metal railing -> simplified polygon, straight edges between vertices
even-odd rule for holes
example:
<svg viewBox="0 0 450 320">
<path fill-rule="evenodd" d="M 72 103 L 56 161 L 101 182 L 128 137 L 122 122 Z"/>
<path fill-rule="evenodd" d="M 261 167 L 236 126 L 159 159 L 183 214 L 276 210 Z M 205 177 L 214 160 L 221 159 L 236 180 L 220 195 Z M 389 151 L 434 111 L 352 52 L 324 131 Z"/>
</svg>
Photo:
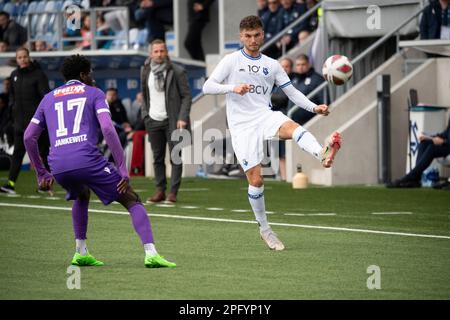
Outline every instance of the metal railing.
<svg viewBox="0 0 450 320">
<path fill-rule="evenodd" d="M 395 28 L 391 31 L 379 39 L 374 43 L 354 58 L 350 61 L 353 65 L 355 64 L 364 58 L 370 53 L 376 49 L 394 35 L 396 35 L 397 47 L 397 51 L 398 53 L 399 35 L 399 31 L 414 19 L 421 13 L 423 12 L 426 7 L 423 7 L 401 23 Z M 329 83 L 325 81 L 306 96 L 310 99 L 322 90 L 325 90 Z M 293 106 L 289 111 L 287 115 L 289 117 L 291 117 L 293 113 L 301 108 L 298 106 Z"/>
<path fill-rule="evenodd" d="M 39 33 L 40 30 L 33 30 L 33 16 L 48 16 L 55 15 L 54 23 L 56 23 L 56 35 L 53 35 L 51 42 L 55 41 L 57 44 L 57 50 L 64 51 L 64 42 L 70 42 L 87 40 L 91 43 L 90 48 L 92 50 L 97 50 L 99 41 L 117 40 L 125 42 L 124 43 L 123 49 L 127 50 L 130 46 L 129 31 L 129 14 L 128 7 L 95 7 L 97 8 L 83 9 L 80 10 L 80 28 L 82 27 L 83 13 L 88 13 L 91 21 L 89 30 L 90 34 L 89 38 L 85 38 L 81 36 L 65 36 L 64 34 L 67 29 L 66 22 L 65 11 L 53 11 L 31 12 L 27 13 L 28 19 L 27 23 L 28 35 L 29 35 L 28 42 L 31 43 L 43 40 L 48 42 L 48 33 L 55 29 L 53 25 L 47 27 L 48 32 Z M 121 30 L 123 34 L 118 34 L 107 36 L 97 35 L 97 17 L 99 12 L 125 12 L 124 16 L 124 28 Z M 38 22 L 36 22 L 34 27 L 38 27 Z"/>
</svg>

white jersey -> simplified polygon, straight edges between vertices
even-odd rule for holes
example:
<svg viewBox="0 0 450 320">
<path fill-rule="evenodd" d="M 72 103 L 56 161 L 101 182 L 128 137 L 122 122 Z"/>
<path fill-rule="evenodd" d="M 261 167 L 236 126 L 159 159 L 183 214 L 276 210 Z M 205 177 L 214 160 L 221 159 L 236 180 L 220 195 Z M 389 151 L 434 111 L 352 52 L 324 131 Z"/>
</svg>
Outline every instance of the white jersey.
<svg viewBox="0 0 450 320">
<path fill-rule="evenodd" d="M 302 94 L 291 85 L 290 79 L 277 60 L 275 60 L 265 55 L 261 54 L 257 57 L 253 57 L 249 55 L 242 49 L 226 56 L 221 60 L 205 84 L 203 90 L 205 94 L 226 94 L 227 108 L 227 114 L 230 130 L 249 128 L 257 124 L 261 117 L 271 109 L 271 95 L 275 85 L 282 89 L 293 102 L 307 110 L 313 112 L 313 108 L 317 105 L 310 101 Z M 240 84 L 250 84 L 250 91 L 242 96 L 233 92 L 233 88 Z"/>
</svg>

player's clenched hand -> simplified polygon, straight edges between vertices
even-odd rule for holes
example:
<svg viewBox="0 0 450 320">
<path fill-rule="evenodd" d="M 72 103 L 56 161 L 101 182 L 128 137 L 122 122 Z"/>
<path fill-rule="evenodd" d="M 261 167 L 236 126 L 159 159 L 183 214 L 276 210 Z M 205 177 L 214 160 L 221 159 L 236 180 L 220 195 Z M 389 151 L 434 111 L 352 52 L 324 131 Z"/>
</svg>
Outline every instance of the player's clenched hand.
<svg viewBox="0 0 450 320">
<path fill-rule="evenodd" d="M 250 91 L 250 86 L 247 84 L 242 84 L 234 87 L 233 92 L 238 94 L 243 95 Z"/>
<path fill-rule="evenodd" d="M 327 105 L 323 104 L 322 105 L 318 105 L 318 106 L 314 108 L 314 112 L 318 114 L 320 114 L 326 116 L 330 113 L 329 108 Z"/>
<path fill-rule="evenodd" d="M 38 180 L 39 187 L 44 190 L 48 190 L 51 196 L 53 194 L 52 189 L 55 179 L 54 178 L 50 173 L 46 172 L 44 175 L 39 177 Z"/>
<path fill-rule="evenodd" d="M 129 179 L 127 178 L 122 178 L 120 182 L 117 185 L 117 191 L 121 194 L 125 193 L 128 190 L 129 186 Z"/>
</svg>

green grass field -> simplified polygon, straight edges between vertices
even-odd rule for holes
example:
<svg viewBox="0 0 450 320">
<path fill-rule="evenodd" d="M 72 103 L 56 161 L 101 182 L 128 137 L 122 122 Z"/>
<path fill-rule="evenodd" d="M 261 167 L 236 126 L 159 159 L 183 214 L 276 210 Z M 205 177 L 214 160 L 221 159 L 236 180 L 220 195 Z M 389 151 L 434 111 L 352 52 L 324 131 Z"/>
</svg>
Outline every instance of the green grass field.
<svg viewBox="0 0 450 320">
<path fill-rule="evenodd" d="M 450 299 L 450 192 L 426 189 L 406 190 L 388 190 L 382 187 L 344 187 L 326 188 L 312 187 L 306 190 L 293 190 L 288 183 L 266 181 L 266 205 L 273 228 L 286 245 L 284 252 L 271 252 L 260 239 L 257 227 L 254 223 L 246 195 L 247 183 L 243 180 L 226 180 L 184 179 L 176 207 L 146 205 L 151 217 L 157 248 L 164 256 L 178 264 L 176 269 L 146 269 L 143 265 L 143 250 L 124 209 L 118 203 L 106 207 L 93 200 L 89 208 L 100 210 L 89 214 L 88 245 L 90 252 L 107 265 L 97 268 L 81 268 L 81 290 L 68 290 L 66 283 L 68 278 L 67 269 L 74 251 L 74 245 L 69 202 L 64 201 L 64 191 L 57 186 L 55 197 L 49 198 L 35 193 L 35 177 L 33 172 L 22 172 L 17 185 L 18 197 L 0 194 L 0 299 Z M 144 200 L 154 192 L 153 180 L 137 177 L 131 183 Z M 372 265 L 379 266 L 381 271 L 381 289 L 368 290 L 367 286 L 368 268 Z"/>
</svg>

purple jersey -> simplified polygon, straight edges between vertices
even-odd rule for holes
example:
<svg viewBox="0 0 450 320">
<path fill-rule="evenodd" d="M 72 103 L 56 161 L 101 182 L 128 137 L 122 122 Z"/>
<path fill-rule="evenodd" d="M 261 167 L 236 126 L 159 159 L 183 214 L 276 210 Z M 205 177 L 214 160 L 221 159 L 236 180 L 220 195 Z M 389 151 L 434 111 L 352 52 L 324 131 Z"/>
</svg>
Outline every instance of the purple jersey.
<svg viewBox="0 0 450 320">
<path fill-rule="evenodd" d="M 108 104 L 102 91 L 76 80 L 71 80 L 47 94 L 41 102 L 31 122 L 35 123 L 48 130 L 50 145 L 50 149 L 48 161 L 52 174 L 56 174 L 82 168 L 85 168 L 98 165 L 102 163 L 106 165 L 106 161 L 97 147 L 99 129 L 100 127 L 97 118 L 97 114 L 104 112 L 110 112 Z"/>
</svg>

